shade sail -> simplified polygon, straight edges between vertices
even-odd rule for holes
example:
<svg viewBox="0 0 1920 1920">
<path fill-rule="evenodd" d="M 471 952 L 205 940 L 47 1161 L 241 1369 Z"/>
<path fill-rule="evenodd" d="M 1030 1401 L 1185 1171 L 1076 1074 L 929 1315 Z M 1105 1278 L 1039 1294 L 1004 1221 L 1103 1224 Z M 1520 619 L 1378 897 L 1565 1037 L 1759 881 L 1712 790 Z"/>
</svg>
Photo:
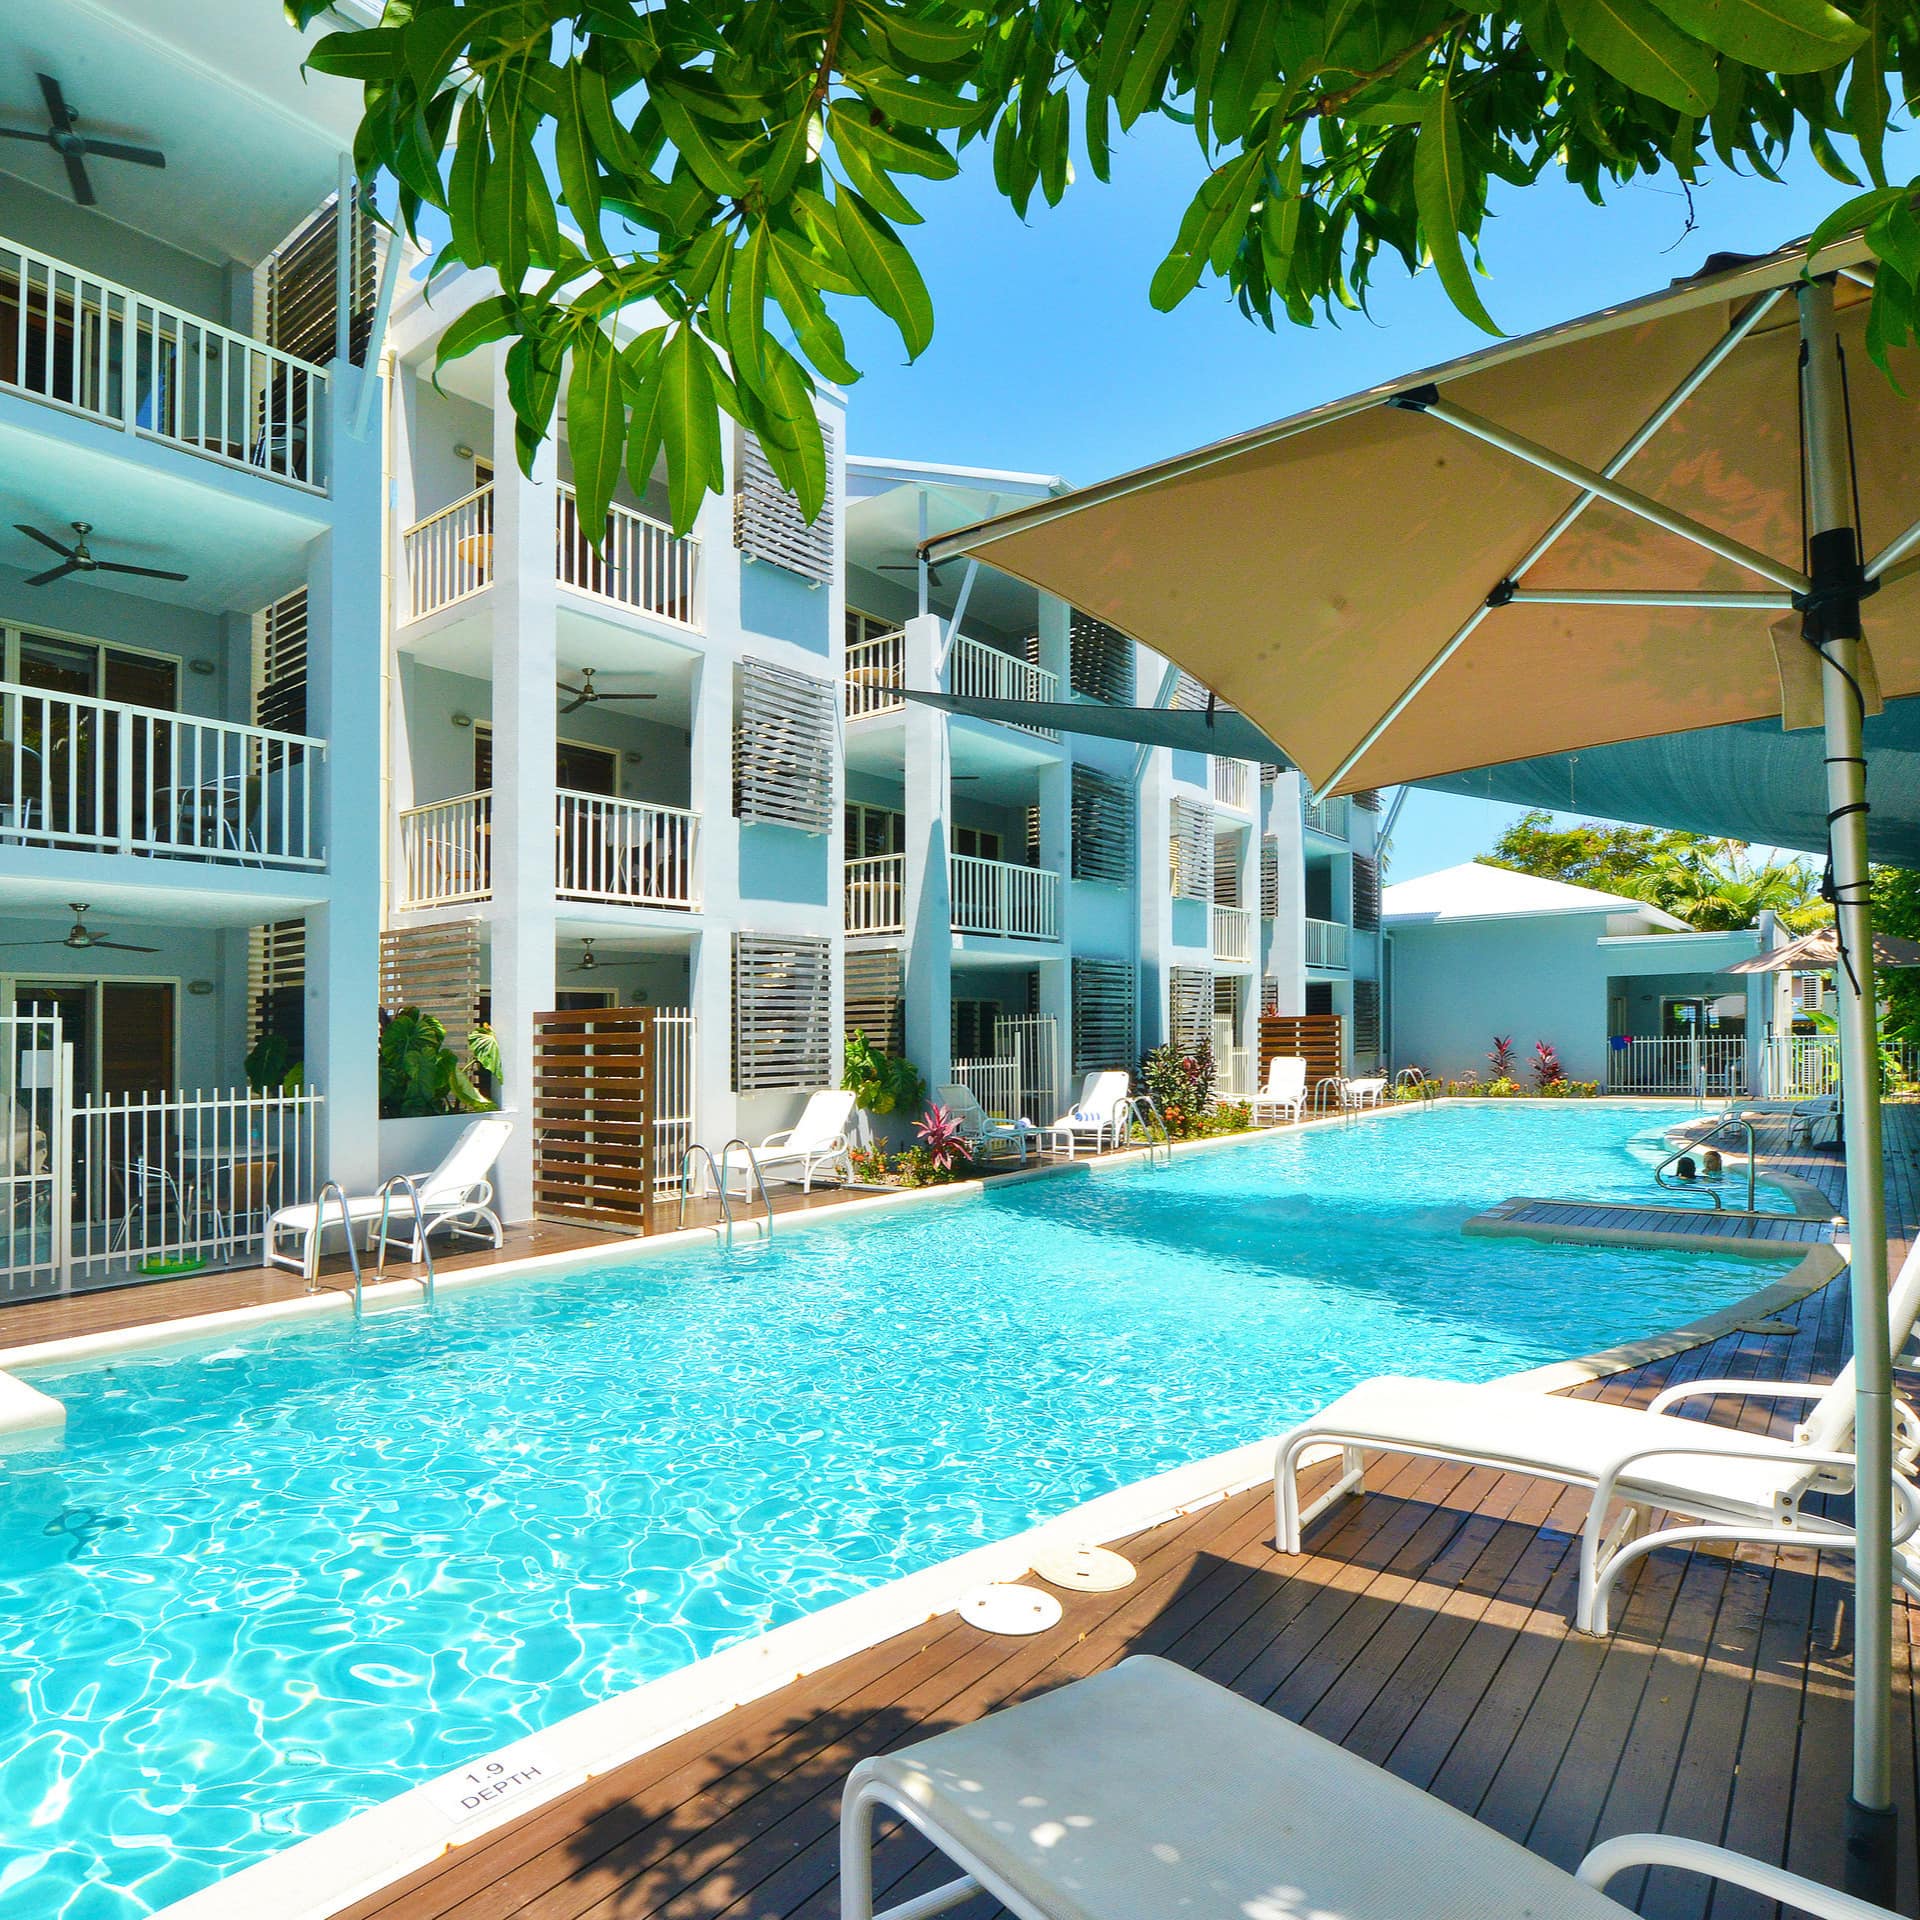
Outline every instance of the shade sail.
<svg viewBox="0 0 1920 1920">
<path fill-rule="evenodd" d="M 1226 757 L 1290 764 L 1271 738 L 1235 711 L 1217 707 L 1211 711 L 1164 708 L 1112 707 L 1090 702 L 1039 702 L 952 695 L 913 689 L 901 689 L 907 699 L 960 717 L 971 717 L 1018 727 L 1036 727 Z"/>
<path fill-rule="evenodd" d="M 1839 965 L 1838 947 L 1832 928 L 1822 928 L 1775 949 L 1741 960 L 1722 970 L 1734 974 L 1827 971 Z M 1872 936 L 1873 961 L 1876 968 L 1920 968 L 1920 943 L 1877 932 Z"/>
<path fill-rule="evenodd" d="M 1794 285 L 1807 263 L 1798 246 L 1331 404 L 1137 473 L 937 538 L 930 556 L 972 555 L 1057 595 L 1177 661 L 1279 744 L 1315 785 L 1354 791 L 1567 750 L 1764 719 L 1782 710 L 1769 628 L 1786 615 L 1788 587 L 1606 499 L 1593 500 L 1520 579 L 1523 596 L 1486 610 L 1584 488 L 1437 415 L 1392 403 L 1431 388 L 1444 404 L 1587 470 L 1605 468 L 1644 432 L 1645 444 L 1617 470 L 1616 483 L 1795 574 L 1803 565 Z M 1867 290 L 1843 279 L 1835 297 L 1848 368 L 1865 551 L 1872 554 L 1906 530 L 1920 494 L 1920 409 L 1871 365 L 1863 345 Z M 1890 577 L 1868 612 L 1880 684 L 1888 696 L 1920 692 L 1920 577 Z M 1727 607 L 1540 603 L 1525 594 L 1594 591 L 1755 595 L 1770 604 Z M 1391 704 L 1431 670 L 1424 688 L 1356 760 Z M 1864 247 L 1850 240 L 1822 255 L 1823 269 L 1865 261 Z M 1714 367 L 1660 425 L 1645 428 L 1710 359 Z M 1920 394 L 1920 363 L 1895 366 L 1907 395 Z M 1480 614 L 1471 634 L 1436 668 L 1435 659 Z"/>
</svg>

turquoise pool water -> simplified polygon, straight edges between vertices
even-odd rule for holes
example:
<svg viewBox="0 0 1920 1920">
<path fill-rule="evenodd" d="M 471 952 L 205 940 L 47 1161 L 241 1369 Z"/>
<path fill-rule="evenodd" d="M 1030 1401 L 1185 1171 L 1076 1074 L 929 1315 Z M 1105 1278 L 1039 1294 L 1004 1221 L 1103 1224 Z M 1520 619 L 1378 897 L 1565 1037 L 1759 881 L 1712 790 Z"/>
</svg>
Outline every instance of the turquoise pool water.
<svg viewBox="0 0 1920 1920">
<path fill-rule="evenodd" d="M 1273 1433 L 1360 1377 L 1392 1369 L 1484 1378 L 1681 1322 L 1760 1283 L 1750 1261 L 1462 1238 L 1466 1215 L 1518 1192 L 1645 1198 L 1662 1128 L 1641 1108 L 1449 1108 L 1183 1158 L 1171 1169 L 1035 1182 L 778 1239 L 767 1254 L 696 1253 L 443 1295 L 439 1308 L 264 1332 L 219 1345 L 33 1373 L 70 1408 L 65 1446 L 0 1462 L 0 1920 L 129 1920 L 497 1745 L 723 1646 L 1160 1470 Z"/>
</svg>

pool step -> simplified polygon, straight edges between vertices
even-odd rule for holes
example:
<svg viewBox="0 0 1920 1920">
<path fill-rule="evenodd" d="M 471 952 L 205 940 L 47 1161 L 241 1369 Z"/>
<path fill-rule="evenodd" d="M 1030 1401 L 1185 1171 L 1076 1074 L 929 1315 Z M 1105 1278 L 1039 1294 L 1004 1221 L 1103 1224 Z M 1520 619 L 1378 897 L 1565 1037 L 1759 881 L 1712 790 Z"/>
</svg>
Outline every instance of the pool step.
<svg viewBox="0 0 1920 1920">
<path fill-rule="evenodd" d="M 1462 1226 L 1465 1234 L 1488 1237 L 1520 1237 L 1559 1242 L 1613 1244 L 1658 1248 L 1703 1249 L 1762 1258 L 1797 1260 L 1811 1247 L 1832 1242 L 1834 1231 L 1832 1220 L 1764 1212 L 1667 1207 L 1518 1196 L 1471 1218 Z"/>
</svg>

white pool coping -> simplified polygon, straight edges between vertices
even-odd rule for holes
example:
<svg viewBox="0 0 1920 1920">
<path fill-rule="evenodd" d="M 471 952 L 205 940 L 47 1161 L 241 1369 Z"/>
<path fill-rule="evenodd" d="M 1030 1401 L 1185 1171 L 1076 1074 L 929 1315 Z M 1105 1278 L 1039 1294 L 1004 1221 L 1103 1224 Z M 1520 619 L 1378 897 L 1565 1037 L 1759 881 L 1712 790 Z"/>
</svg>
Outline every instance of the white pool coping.
<svg viewBox="0 0 1920 1920">
<path fill-rule="evenodd" d="M 841 1601 L 596 1704 L 497 1750 L 531 1778 L 525 1790 L 462 1814 L 446 1777 L 410 1788 L 320 1834 L 257 1861 L 159 1911 L 156 1920 L 324 1920 L 438 1858 L 688 1731 L 946 1613 L 976 1584 L 1019 1578 L 1046 1546 L 1112 1543 L 1271 1481 L 1277 1439 L 1265 1439 L 1113 1490 L 1032 1528 Z M 1833 1279 L 1846 1263 L 1844 1245 L 1813 1247 L 1791 1274 L 1702 1319 L 1592 1355 L 1506 1376 L 1507 1383 L 1557 1391 L 1687 1349 L 1765 1316 Z M 0 1351 L 0 1370 L 204 1343 L 263 1325 L 352 1313 L 351 1296 L 330 1293 Z M 778 1231 L 817 1230 L 881 1207 L 968 1200 L 1007 1182 L 1071 1173 L 1095 1175 L 1146 1160 L 1144 1149 L 937 1187 L 885 1193 L 779 1219 Z M 436 1285 L 453 1289 L 533 1275 L 555 1275 L 711 1242 L 712 1229 L 692 1229 L 447 1272 Z M 1398 1103 L 1304 1122 L 1304 1128 L 1346 1126 L 1473 1100 Z M 418 1304 L 418 1283 L 403 1279 L 365 1292 L 369 1312 Z M 1202 1153 L 1249 1145 L 1272 1129 L 1175 1143 L 1175 1153 Z M 59 1405 L 1 1370 L 0 1390 L 10 1384 Z M 1580 1101 L 1592 1104 L 1646 1106 L 1646 1101 Z M 457 1772 L 464 1774 L 493 1756 L 480 1755 Z"/>
</svg>

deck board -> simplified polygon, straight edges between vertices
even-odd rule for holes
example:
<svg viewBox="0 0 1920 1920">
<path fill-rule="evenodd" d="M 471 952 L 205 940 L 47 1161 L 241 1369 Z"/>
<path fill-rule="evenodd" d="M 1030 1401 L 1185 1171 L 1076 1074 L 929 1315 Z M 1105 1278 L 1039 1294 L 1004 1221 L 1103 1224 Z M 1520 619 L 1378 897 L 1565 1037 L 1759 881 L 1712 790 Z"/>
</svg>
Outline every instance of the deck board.
<svg viewBox="0 0 1920 1920">
<path fill-rule="evenodd" d="M 1569 1632 L 1582 1495 L 1535 1481 L 1442 1463 L 1383 1461 L 1365 1495 L 1321 1518 L 1294 1561 L 1272 1550 L 1270 1495 L 1261 1488 L 1159 1526 L 1125 1544 L 1140 1578 L 1116 1595 L 1066 1595 L 1061 1625 L 1029 1640 L 994 1641 L 946 1617 L 822 1671 L 620 1767 L 347 1909 L 338 1920 L 824 1920 L 836 1913 L 837 1794 L 852 1762 L 1143 1651 L 1169 1656 L 1323 1732 L 1564 1865 L 1605 1834 L 1648 1827 L 1699 1836 L 1836 1880 L 1847 1767 L 1849 1582 L 1805 1553 L 1668 1551 L 1644 1561 L 1617 1602 L 1618 1630 L 1604 1642 Z M 1827 1378 L 1847 1354 L 1845 1278 L 1781 1311 L 1791 1336 L 1736 1333 L 1581 1391 L 1632 1404 L 1679 1380 Z M 1913 1796 L 1920 1744 L 1910 1685 L 1920 1621 L 1904 1607 L 1896 1639 L 1901 1912 L 1920 1912 Z M 1659 1920 L 1725 1920 L 1772 1909 L 1658 1870 L 1615 1889 Z M 1920 1112 L 1889 1112 L 1889 1206 L 1896 1259 L 1915 1233 Z M 933 1885 L 943 1871 L 909 1830 L 882 1829 L 875 1887 L 892 1898 Z M 1773 1140 L 1766 1161 L 1840 1196 L 1838 1156 Z M 1716 1403 L 1715 1416 L 1759 1430 L 1789 1426 L 1793 1414 L 1759 1397 Z"/>
</svg>

